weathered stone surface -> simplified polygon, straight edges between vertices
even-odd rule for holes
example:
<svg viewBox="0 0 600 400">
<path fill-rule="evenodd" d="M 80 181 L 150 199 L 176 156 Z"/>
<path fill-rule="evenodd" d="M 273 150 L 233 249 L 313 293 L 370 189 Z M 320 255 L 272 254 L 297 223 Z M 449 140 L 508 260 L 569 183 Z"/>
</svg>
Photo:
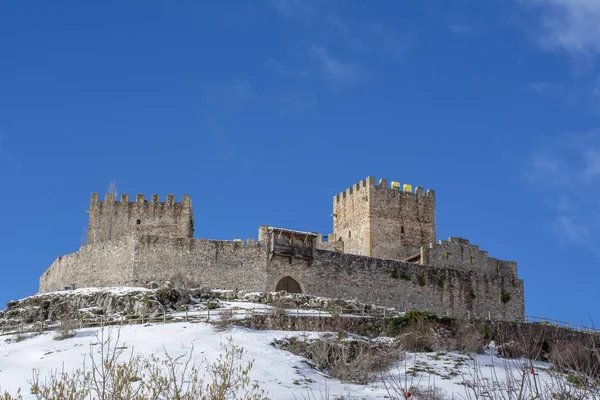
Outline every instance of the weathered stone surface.
<svg viewBox="0 0 600 400">
<path fill-rule="evenodd" d="M 182 202 L 175 202 L 173 195 L 167 195 L 167 202 L 159 202 L 159 195 L 153 195 L 149 203 L 142 195 L 138 194 L 134 202 L 130 202 L 127 194 L 122 195 L 120 201 L 116 201 L 113 194 L 108 194 L 104 201 L 100 201 L 98 194 L 93 193 L 91 197 L 89 214 L 88 243 L 99 243 L 121 238 L 132 233 L 155 235 L 176 238 L 191 238 L 193 234 L 193 214 L 190 197 L 185 195 Z"/>
<path fill-rule="evenodd" d="M 304 242 L 290 233 L 289 243 L 293 250 L 290 256 L 275 255 L 269 247 L 268 227 L 260 227 L 258 241 L 230 241 L 193 239 L 193 216 L 190 197 L 184 196 L 182 203 L 175 203 L 171 196 L 162 204 L 155 195 L 149 203 L 140 195 L 131 203 L 126 195 L 120 203 L 110 196 L 103 202 L 94 194 L 90 205 L 90 241 L 77 252 L 58 258 L 40 278 L 40 292 L 86 287 L 132 286 L 157 288 L 159 283 L 171 282 L 170 287 L 204 287 L 234 291 L 222 293 L 235 299 L 238 291 L 253 292 L 269 292 L 277 290 L 278 282 L 286 283 L 279 288 L 332 298 L 340 298 L 401 309 L 426 309 L 441 315 L 522 321 L 524 317 L 523 281 L 517 277 L 516 263 L 489 258 L 487 254 L 465 240 L 456 238 L 435 244 L 435 193 L 418 188 L 404 191 L 389 187 L 385 179 L 376 185 L 375 178 L 369 177 L 334 198 L 334 232 L 327 242 L 322 242 L 322 236 L 305 232 Z"/>
<path fill-rule="evenodd" d="M 489 274 L 482 270 L 463 271 L 451 268 L 439 268 L 315 249 L 313 261 L 275 257 L 269 261 L 266 248 L 261 244 L 235 244 L 231 242 L 194 239 L 175 239 L 151 236 L 130 236 L 117 241 L 85 246 L 80 252 L 65 256 L 58 260 L 45 272 L 40 281 L 40 292 L 62 290 L 67 282 L 78 287 L 128 286 L 144 286 L 153 281 L 168 281 L 175 275 L 185 275 L 198 286 L 208 286 L 215 289 L 239 289 L 247 292 L 275 290 L 278 280 L 290 275 L 298 282 L 304 293 L 326 297 L 350 299 L 402 309 L 427 309 L 440 315 L 465 316 L 511 320 L 524 320 L 524 303 L 523 282 L 515 277 Z M 510 293 L 510 300 L 502 303 L 502 293 Z"/>
<path fill-rule="evenodd" d="M 369 177 L 333 197 L 334 240 L 343 242 L 343 249 L 345 253 L 397 260 L 402 260 L 417 253 L 421 247 L 436 243 L 435 195 L 434 191 L 425 192 L 419 188 L 407 191 L 390 187 L 387 180 L 383 179 L 377 185 L 375 177 Z"/>
</svg>

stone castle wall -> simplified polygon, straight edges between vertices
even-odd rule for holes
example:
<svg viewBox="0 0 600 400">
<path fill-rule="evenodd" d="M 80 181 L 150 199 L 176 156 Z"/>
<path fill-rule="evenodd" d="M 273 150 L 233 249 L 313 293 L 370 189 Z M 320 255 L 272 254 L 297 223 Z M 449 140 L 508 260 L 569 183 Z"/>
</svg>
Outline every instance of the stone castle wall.
<svg viewBox="0 0 600 400">
<path fill-rule="evenodd" d="M 176 238 L 143 235 L 133 236 L 110 242 L 92 244 L 82 247 L 80 252 L 58 258 L 40 279 L 40 292 L 63 290 L 65 286 L 73 284 L 77 287 L 100 286 L 143 286 L 150 282 L 172 280 L 182 276 L 194 284 L 220 289 L 237 289 L 247 291 L 274 291 L 280 279 L 289 275 L 300 284 L 303 292 L 320 296 L 349 299 L 402 309 L 427 309 L 440 315 L 467 316 L 519 321 L 524 319 L 523 282 L 515 277 L 494 276 L 478 271 L 467 272 L 449 268 L 441 268 L 314 249 L 314 259 L 308 260 L 276 256 L 270 260 L 264 243 L 250 241 L 241 243 L 224 241 Z"/>
<path fill-rule="evenodd" d="M 333 212 L 334 234 L 332 239 L 336 241 L 343 242 L 344 251 L 348 253 L 367 256 L 371 256 L 371 250 L 368 244 L 370 236 L 370 226 L 369 221 L 370 199 L 372 195 L 372 187 L 367 185 L 365 180 L 333 197 Z"/>
<path fill-rule="evenodd" d="M 470 244 L 468 239 L 451 237 L 449 240 L 442 240 L 437 244 L 422 249 L 421 259 L 421 263 L 425 265 L 433 265 L 441 267 L 447 267 L 467 271 L 475 270 L 494 275 L 499 275 L 507 277 L 517 277 L 517 266 L 516 262 L 496 259 L 488 256 L 488 252 L 480 250 L 477 245 Z"/>
<path fill-rule="evenodd" d="M 120 238 L 131 233 L 155 235 L 177 238 L 189 238 L 193 237 L 194 227 L 193 214 L 190 196 L 185 194 L 181 202 L 175 202 L 173 195 L 167 195 L 167 202 L 161 202 L 158 194 L 152 195 L 150 202 L 145 199 L 143 194 L 138 194 L 134 202 L 129 202 L 129 195 L 123 194 L 120 201 L 115 201 L 114 194 L 107 194 L 104 201 L 100 201 L 98 194 L 94 193 L 91 197 L 89 215 L 88 240 L 89 244 L 107 241 Z"/>
<path fill-rule="evenodd" d="M 96 287 L 106 286 L 106 282 L 116 282 L 120 284 L 126 284 L 132 282 L 134 273 L 133 268 L 135 252 L 135 237 L 127 236 L 113 241 L 82 246 L 78 252 L 58 257 L 40 278 L 40 292 L 45 292 L 62 290 L 68 287 Z"/>
<path fill-rule="evenodd" d="M 372 257 L 397 260 L 402 260 L 417 253 L 421 246 L 426 246 L 436 241 L 435 198 L 435 192 L 429 189 L 426 194 L 422 188 L 417 188 L 413 194 L 412 187 L 407 185 L 406 190 L 393 189 L 388 186 L 387 180 L 382 179 L 377 187 L 372 177 L 372 185 L 374 194 L 371 199 L 371 235 Z"/>
</svg>

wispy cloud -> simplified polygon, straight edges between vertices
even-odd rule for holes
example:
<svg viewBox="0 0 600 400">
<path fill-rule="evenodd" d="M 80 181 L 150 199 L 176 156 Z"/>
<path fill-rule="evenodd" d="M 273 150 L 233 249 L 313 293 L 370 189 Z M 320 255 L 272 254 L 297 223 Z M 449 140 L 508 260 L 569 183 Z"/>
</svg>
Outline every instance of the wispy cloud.
<svg viewBox="0 0 600 400">
<path fill-rule="evenodd" d="M 307 110 L 311 109 L 317 106 L 318 102 L 318 98 L 314 92 L 308 89 L 298 89 L 287 92 L 281 98 L 281 109 L 283 113 L 291 112 L 295 112 Z"/>
<path fill-rule="evenodd" d="M 350 83 L 354 83 L 365 78 L 367 74 L 366 69 L 357 63 L 348 62 L 332 56 L 326 48 L 319 46 L 312 46 L 310 52 L 320 67 L 323 76 L 327 79 L 335 82 Z"/>
<path fill-rule="evenodd" d="M 463 24 L 451 24 L 453 25 L 448 25 L 447 28 L 448 29 L 453 32 L 459 34 L 471 33 L 474 29 L 471 25 Z"/>
<path fill-rule="evenodd" d="M 311 3 L 311 1 L 307 0 L 267 0 L 267 2 L 280 12 L 280 13 L 286 17 L 290 17 L 302 19 L 307 19 L 315 14 L 315 10 Z"/>
<path fill-rule="evenodd" d="M 300 70 L 295 70 L 286 66 L 279 61 L 274 59 L 270 58 L 266 60 L 265 65 L 272 71 L 277 74 L 282 76 L 293 77 L 306 78 L 311 76 L 311 72 Z"/>
<path fill-rule="evenodd" d="M 522 0 L 525 4 L 538 6 L 542 14 L 540 44 L 546 48 L 554 50 L 561 50 L 576 56 L 591 56 L 600 54 L 600 1 L 594 0 L 530 0 L 526 1 Z"/>
<path fill-rule="evenodd" d="M 205 101 L 219 106 L 234 106 L 245 102 L 254 98 L 257 94 L 252 85 L 247 81 L 235 78 L 231 78 L 228 83 L 221 84 L 205 85 L 203 96 Z"/>
<path fill-rule="evenodd" d="M 548 142 L 534 153 L 529 160 L 526 169 L 526 178 L 543 196 L 544 201 L 553 213 L 553 227 L 560 237 L 587 247 L 600 258 L 600 248 L 596 247 L 600 240 L 600 129 L 584 134 L 571 134 L 563 136 L 553 142 Z"/>
<path fill-rule="evenodd" d="M 409 24 L 405 22 L 397 24 L 393 27 L 378 20 L 359 19 L 349 16 L 338 7 L 340 3 L 331 1 L 303 0 L 265 0 L 283 16 L 301 24 L 308 24 L 311 32 L 322 37 L 327 37 L 329 47 L 343 47 L 347 50 L 363 54 L 377 54 L 397 58 L 402 57 L 411 46 L 415 40 L 414 30 L 410 29 Z"/>
</svg>

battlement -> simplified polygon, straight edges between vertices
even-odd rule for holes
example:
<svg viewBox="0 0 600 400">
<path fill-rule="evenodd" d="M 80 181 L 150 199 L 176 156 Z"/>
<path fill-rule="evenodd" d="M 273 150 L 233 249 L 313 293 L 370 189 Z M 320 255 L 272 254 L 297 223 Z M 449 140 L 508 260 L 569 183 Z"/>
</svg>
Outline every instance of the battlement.
<svg viewBox="0 0 600 400">
<path fill-rule="evenodd" d="M 509 277 L 517 277 L 517 262 L 496 259 L 488 255 L 488 251 L 480 250 L 478 245 L 471 244 L 468 239 L 456 237 L 449 237 L 448 240 L 441 240 L 436 244 L 432 244 L 422 247 L 420 256 L 414 260 L 422 264 L 443 267 L 448 267 L 462 269 L 467 271 L 472 270 L 482 270 L 489 274 L 501 275 Z"/>
<path fill-rule="evenodd" d="M 162 202 L 158 194 L 153 194 L 148 201 L 143 194 L 136 194 L 134 201 L 130 201 L 130 194 L 122 194 L 119 200 L 115 199 L 115 195 L 110 193 L 105 196 L 104 200 L 100 200 L 99 193 L 92 193 L 90 201 L 88 243 L 95 243 L 115 239 L 128 234 L 137 233 L 178 238 L 193 237 L 194 224 L 191 200 L 189 195 L 183 195 L 181 202 L 176 202 L 174 194 L 167 194 L 166 201 Z"/>
<path fill-rule="evenodd" d="M 122 194 L 120 197 L 120 201 L 116 201 L 114 194 L 110 193 L 106 194 L 103 201 L 99 199 L 99 193 L 92 193 L 90 203 L 91 207 L 103 205 L 121 205 L 126 204 L 128 207 L 133 204 L 142 205 L 146 205 L 149 207 L 158 205 L 165 206 L 175 206 L 180 205 L 184 207 L 191 207 L 191 200 L 190 196 L 186 194 L 182 196 L 182 202 L 176 202 L 174 194 L 168 194 L 165 202 L 160 202 L 160 194 L 153 194 L 150 201 L 146 200 L 144 194 L 136 194 L 135 201 L 130 201 L 130 194 Z"/>
<path fill-rule="evenodd" d="M 400 182 L 394 181 L 389 182 L 387 179 L 379 179 L 378 184 L 375 177 L 370 176 L 353 185 L 342 192 L 341 192 L 334 197 L 336 202 L 343 200 L 353 195 L 355 193 L 359 193 L 362 189 L 364 193 L 370 188 L 376 188 L 377 190 L 386 189 L 396 193 L 417 195 L 418 196 L 435 197 L 435 191 L 430 189 L 426 191 L 420 187 L 415 187 L 413 192 L 413 184 L 405 184 L 401 185 Z"/>
</svg>

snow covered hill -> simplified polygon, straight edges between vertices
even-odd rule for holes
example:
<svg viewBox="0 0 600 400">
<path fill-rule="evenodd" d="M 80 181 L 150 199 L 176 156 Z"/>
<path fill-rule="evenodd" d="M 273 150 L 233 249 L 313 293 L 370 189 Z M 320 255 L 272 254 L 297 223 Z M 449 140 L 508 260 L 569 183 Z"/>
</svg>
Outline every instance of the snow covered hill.
<svg viewBox="0 0 600 400">
<path fill-rule="evenodd" d="M 499 357 L 512 348 L 521 351 L 514 335 L 500 353 L 492 341 L 481 353 L 471 353 L 463 346 L 476 339 L 478 350 L 484 342 L 480 330 L 469 322 L 452 327 L 435 321 L 422 321 L 396 337 L 388 337 L 389 315 L 403 316 L 395 310 L 338 299 L 326 299 L 299 294 L 275 293 L 245 293 L 199 289 L 188 290 L 174 289 L 107 288 L 102 289 L 83 289 L 38 295 L 9 303 L 7 309 L 0 311 L 0 323 L 3 332 L 16 332 L 8 335 L 0 335 L 0 390 L 15 394 L 20 387 L 24 399 L 37 398 L 30 391 L 30 381 L 36 373 L 42 381 L 63 371 L 69 373 L 90 365 L 90 359 L 98 355 L 100 332 L 119 337 L 122 362 L 134 355 L 164 358 L 192 354 L 203 372 L 224 353 L 223 345 L 232 344 L 244 348 L 243 363 L 254 360 L 249 377 L 267 392 L 269 399 L 328 399 L 332 400 L 413 398 L 418 400 L 535 398 L 540 399 L 600 399 L 598 384 L 587 385 L 582 374 L 560 372 L 548 363 L 520 358 L 512 359 Z M 348 347 L 349 342 L 363 344 L 367 353 L 376 350 L 383 354 L 389 353 L 388 363 L 381 363 L 365 385 L 334 379 L 333 368 L 324 367 L 294 343 L 342 343 L 342 347 L 325 351 L 355 352 L 361 347 Z M 57 330 L 35 332 L 37 328 L 57 329 L 64 314 L 76 319 L 76 326 L 94 323 L 98 326 L 76 329 L 74 337 L 56 341 Z M 402 350 L 418 345 L 423 335 L 438 342 L 433 348 L 463 348 L 463 352 L 410 352 Z M 246 318 L 250 309 L 254 317 L 262 315 L 283 323 L 273 326 L 231 324 Z M 371 326 L 369 337 L 358 336 L 355 332 L 361 331 L 362 325 Z M 287 324 L 301 319 L 320 323 L 301 326 Z M 345 365 L 349 368 L 366 368 L 364 364 L 351 364 L 349 360 Z M 327 324 L 340 316 L 346 325 Z M 332 332 L 310 331 L 316 327 L 336 330 Z M 598 377 L 599 365 L 590 372 Z M 112 327 L 100 327 L 111 323 L 120 324 Z M 201 377 L 210 384 L 210 375 Z M 119 325 L 125 321 L 133 325 Z"/>
<path fill-rule="evenodd" d="M 455 353 L 409 353 L 381 378 L 367 385 L 348 384 L 329 378 L 323 373 L 309 366 L 303 358 L 279 349 L 273 345 L 274 340 L 290 337 L 317 337 L 323 333 L 271 331 L 259 331 L 238 327 L 231 327 L 223 331 L 216 330 L 212 325 L 205 323 L 174 323 L 126 326 L 120 328 L 120 341 L 126 350 L 122 357 L 137 354 L 163 356 L 165 350 L 172 356 L 178 356 L 193 350 L 195 356 L 213 362 L 221 351 L 221 346 L 231 337 L 236 345 L 241 346 L 246 350 L 244 360 L 255 360 L 250 374 L 251 380 L 256 380 L 272 399 L 318 398 L 337 399 L 385 399 L 394 398 L 387 390 L 396 391 L 399 399 L 409 387 L 430 388 L 434 386 L 448 398 L 472 398 L 464 382 L 478 382 L 487 385 L 497 381 L 506 383 L 511 374 L 518 378 L 525 360 L 508 361 L 489 354 L 477 355 L 473 358 Z M 54 339 L 55 333 L 48 332 L 30 336 L 20 341 L 14 341 L 14 337 L 4 338 L 0 343 L 0 385 L 3 390 L 13 393 L 22 388 L 25 399 L 34 399 L 33 395 L 28 394 L 28 380 L 32 375 L 32 369 L 38 369 L 42 378 L 52 370 L 63 370 L 68 372 L 80 367 L 97 341 L 95 334 L 99 329 L 79 329 L 74 338 L 58 341 Z M 552 382 L 547 363 L 533 363 L 534 375 L 525 374 L 529 384 L 534 384 L 534 377 L 539 385 L 546 385 Z"/>
</svg>

